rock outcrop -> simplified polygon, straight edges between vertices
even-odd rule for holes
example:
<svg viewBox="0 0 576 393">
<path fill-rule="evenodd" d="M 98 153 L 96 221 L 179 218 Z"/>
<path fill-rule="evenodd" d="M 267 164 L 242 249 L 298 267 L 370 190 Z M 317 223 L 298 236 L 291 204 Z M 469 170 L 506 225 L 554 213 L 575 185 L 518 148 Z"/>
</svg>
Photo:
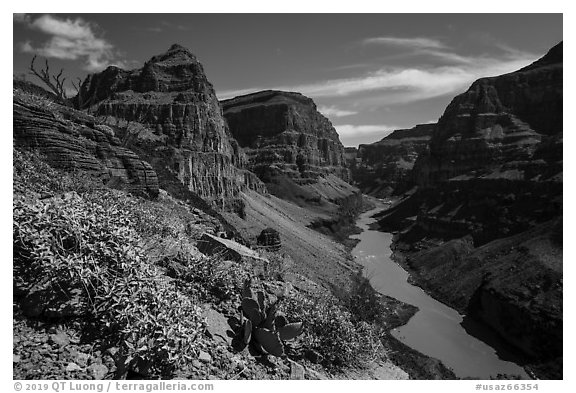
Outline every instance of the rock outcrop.
<svg viewBox="0 0 576 393">
<path fill-rule="evenodd" d="M 409 189 L 413 184 L 410 174 L 418 155 L 427 149 L 436 124 L 422 124 L 410 129 L 396 130 L 381 140 L 371 144 L 363 144 L 359 146 L 354 160 L 350 160 L 352 177 L 356 185 L 365 193 L 380 198 L 401 193 Z"/>
<path fill-rule="evenodd" d="M 331 174 L 335 175 L 346 181 L 349 180 L 349 173 L 345 166 L 344 149 L 334 128 L 328 119 L 318 112 L 315 104 L 311 99 L 298 93 L 277 91 L 263 91 L 222 101 L 224 114 L 233 135 L 246 152 L 248 157 L 250 170 L 254 172 L 265 182 L 278 175 L 286 176 L 301 185 L 315 183 L 319 177 Z"/>
<path fill-rule="evenodd" d="M 513 163 L 519 172 L 532 171 L 525 165 L 534 166 L 527 161 L 534 161 L 544 143 L 550 143 L 562 137 L 562 44 L 558 44 L 541 59 L 529 66 L 515 72 L 501 76 L 481 79 L 473 83 L 467 92 L 454 98 L 439 121 L 437 129 L 430 143 L 429 153 L 420 157 L 414 174 L 419 185 L 424 186 L 433 185 L 460 175 Z M 502 172 L 515 170 L 508 165 Z M 561 163 L 554 167 L 561 171 Z M 481 173 L 473 173 L 479 177 Z M 518 172 L 515 177 L 522 176 Z"/>
<path fill-rule="evenodd" d="M 134 138 L 131 146 L 149 160 L 158 173 L 162 173 L 173 182 L 175 178 L 192 192 L 217 205 L 227 207 L 232 204 L 241 190 L 252 189 L 266 193 L 264 185 L 251 173 L 244 169 L 246 158 L 239 146 L 229 133 L 212 85 L 208 80 L 200 63 L 192 53 L 182 46 L 172 45 L 166 53 L 151 58 L 142 68 L 128 71 L 115 67 L 110 67 L 98 74 L 88 76 L 83 83 L 77 99 L 81 97 L 82 105 L 104 118 L 112 117 L 138 123 L 153 131 L 158 140 L 153 143 Z"/>
<path fill-rule="evenodd" d="M 555 219 L 538 225 L 525 232 L 509 237 L 492 241 L 481 247 L 474 248 L 469 238 L 451 240 L 438 247 L 423 251 L 407 258 L 406 262 L 421 286 L 445 303 L 449 304 L 464 314 L 486 323 L 508 342 L 519 348 L 532 359 L 545 361 L 543 376 L 550 378 L 562 378 L 561 361 L 563 338 L 562 271 L 562 219 Z"/>
<path fill-rule="evenodd" d="M 526 67 L 510 74 L 478 80 L 464 93 L 454 98 L 439 121 L 426 150 L 418 157 L 411 175 L 418 189 L 381 216 L 379 222 L 382 228 L 401 231 L 396 237 L 396 249 L 402 250 L 417 281 L 449 304 L 491 327 L 509 342 L 530 357 L 533 362 L 548 365 L 536 367 L 544 378 L 561 378 L 562 336 L 562 228 L 561 224 L 563 191 L 562 138 L 563 75 L 562 46 L 560 42 L 541 59 Z"/>
<path fill-rule="evenodd" d="M 123 146 L 110 127 L 100 124 L 97 119 L 80 111 L 60 105 L 51 99 L 49 94 L 39 94 L 43 90 L 26 82 L 14 82 L 13 114 L 14 118 L 13 129 L 14 146 L 38 151 L 45 155 L 50 165 L 69 171 L 81 170 L 99 178 L 105 183 L 113 183 L 135 193 L 153 196 L 158 194 L 158 179 L 150 164 L 141 159 L 133 152 Z"/>
<path fill-rule="evenodd" d="M 476 245 L 524 231 L 538 223 L 546 221 L 561 214 L 562 200 L 562 44 L 559 44 L 540 60 L 516 72 L 496 77 L 480 79 L 472 84 L 468 91 L 454 98 L 439 121 L 428 148 L 417 159 L 411 175 L 419 189 L 413 196 L 387 213 L 387 219 L 381 220 L 382 225 L 392 227 L 399 222 L 399 217 L 418 216 L 412 235 L 450 239 L 471 234 Z"/>
</svg>

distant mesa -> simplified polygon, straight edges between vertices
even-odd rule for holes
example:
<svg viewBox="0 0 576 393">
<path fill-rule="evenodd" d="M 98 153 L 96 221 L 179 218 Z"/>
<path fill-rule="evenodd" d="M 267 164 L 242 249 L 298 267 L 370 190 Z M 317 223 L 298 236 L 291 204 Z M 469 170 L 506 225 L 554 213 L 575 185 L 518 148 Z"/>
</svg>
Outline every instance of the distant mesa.
<svg viewBox="0 0 576 393">
<path fill-rule="evenodd" d="M 248 156 L 250 169 L 266 182 L 268 178 L 280 173 L 289 177 L 297 183 L 304 184 L 315 181 L 319 176 L 333 174 L 344 180 L 349 180 L 349 173 L 345 166 L 344 149 L 334 128 L 328 119 L 318 112 L 313 100 L 299 93 L 267 90 L 222 101 L 223 111 L 231 132 Z"/>
</svg>

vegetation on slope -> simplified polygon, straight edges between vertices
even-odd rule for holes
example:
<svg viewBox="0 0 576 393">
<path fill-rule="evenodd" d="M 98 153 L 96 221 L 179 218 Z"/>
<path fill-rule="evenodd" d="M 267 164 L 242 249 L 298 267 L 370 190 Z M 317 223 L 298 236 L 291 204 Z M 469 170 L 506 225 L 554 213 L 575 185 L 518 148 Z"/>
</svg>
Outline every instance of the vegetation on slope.
<svg viewBox="0 0 576 393">
<path fill-rule="evenodd" d="M 300 290 L 285 282 L 286 262 L 280 254 L 269 253 L 270 265 L 258 275 L 249 263 L 241 265 L 201 255 L 195 247 L 202 232 L 217 229 L 218 223 L 213 218 L 162 193 L 157 200 L 149 200 L 106 188 L 83 173 L 67 173 L 50 168 L 38 154 L 14 149 L 14 179 L 13 222 L 14 260 L 14 356 L 14 374 L 16 378 L 171 378 L 175 377 L 202 378 L 211 375 L 221 378 L 230 378 L 239 371 L 229 365 L 239 356 L 246 366 L 235 378 L 287 378 L 286 364 L 290 364 L 289 357 L 327 374 L 346 368 L 361 366 L 374 357 L 382 356 L 382 328 L 352 314 L 350 305 L 325 292 L 311 293 Z M 207 306 L 219 310 L 228 317 L 239 317 L 241 285 L 248 276 L 263 288 L 293 288 L 281 294 L 272 295 L 289 322 L 304 321 L 304 331 L 284 357 L 273 363 L 268 357 L 217 345 L 207 333 L 208 327 L 203 312 Z M 77 348 L 68 352 L 56 345 L 59 340 L 53 336 L 76 337 Z M 26 336 L 44 343 L 41 351 L 35 351 Z M 80 362 L 78 352 L 89 351 L 89 361 Z M 198 359 L 212 359 L 210 368 L 198 365 Z"/>
</svg>

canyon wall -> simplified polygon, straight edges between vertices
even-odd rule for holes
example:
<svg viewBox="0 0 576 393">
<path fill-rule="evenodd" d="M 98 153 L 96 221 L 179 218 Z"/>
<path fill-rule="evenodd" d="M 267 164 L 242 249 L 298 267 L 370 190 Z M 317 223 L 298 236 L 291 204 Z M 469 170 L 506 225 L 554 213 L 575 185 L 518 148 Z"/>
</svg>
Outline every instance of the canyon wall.
<svg viewBox="0 0 576 393">
<path fill-rule="evenodd" d="M 353 179 L 356 185 L 365 193 L 380 198 L 400 194 L 410 189 L 413 184 L 411 176 L 411 171 L 420 153 L 427 149 L 436 124 L 422 124 L 409 129 L 396 130 L 381 140 L 371 144 L 362 144 L 358 147 L 355 160 L 350 160 L 350 167 Z"/>
<path fill-rule="evenodd" d="M 158 178 L 151 165 L 123 146 L 110 127 L 98 123 L 97 119 L 90 115 L 56 103 L 51 95 L 36 86 L 26 82 L 15 81 L 13 100 L 13 142 L 16 147 L 37 151 L 43 154 L 50 165 L 72 172 L 76 170 L 86 172 L 100 179 L 103 183 L 114 184 L 136 194 L 155 196 L 159 193 Z"/>
<path fill-rule="evenodd" d="M 395 244 L 418 283 L 449 304 L 492 328 L 531 359 L 533 371 L 542 378 L 562 378 L 562 287 L 563 127 L 563 59 L 561 42 L 539 60 L 515 72 L 474 82 L 466 92 L 454 98 L 438 122 L 427 148 L 418 156 L 410 176 L 416 187 L 413 192 L 380 216 L 379 223 L 383 229 L 399 231 L 395 238 Z"/>
<path fill-rule="evenodd" d="M 88 76 L 83 83 L 77 99 L 81 105 L 106 121 L 113 118 L 140 124 L 154 133 L 146 140 L 136 135 L 129 146 L 151 162 L 156 171 L 166 177 L 179 181 L 189 190 L 210 202 L 221 207 L 229 207 L 235 204 L 241 190 L 250 189 L 265 193 L 266 189 L 256 176 L 245 169 L 246 159 L 238 144 L 229 133 L 212 85 L 208 80 L 200 63 L 192 53 L 182 46 L 172 45 L 166 53 L 152 57 L 142 68 L 128 71 L 115 67 L 109 67 L 100 73 Z"/>
<path fill-rule="evenodd" d="M 346 167 L 344 149 L 334 128 L 329 120 L 318 111 L 313 100 L 298 93 L 278 91 L 263 91 L 222 101 L 224 115 L 232 134 L 246 153 L 248 160 L 248 169 L 256 174 L 267 186 L 269 191 L 275 195 L 303 206 L 331 204 L 358 192 L 358 190 L 347 183 L 350 179 L 349 171 Z"/>
<path fill-rule="evenodd" d="M 345 181 L 349 180 L 349 173 L 345 166 L 344 149 L 334 128 L 328 119 L 318 112 L 315 104 L 311 99 L 298 93 L 275 91 L 263 91 L 222 101 L 224 114 L 233 135 L 244 149 L 248 157 L 250 169 L 265 181 L 279 172 L 286 175 L 299 184 L 315 183 L 319 176 L 334 174 Z"/>
</svg>

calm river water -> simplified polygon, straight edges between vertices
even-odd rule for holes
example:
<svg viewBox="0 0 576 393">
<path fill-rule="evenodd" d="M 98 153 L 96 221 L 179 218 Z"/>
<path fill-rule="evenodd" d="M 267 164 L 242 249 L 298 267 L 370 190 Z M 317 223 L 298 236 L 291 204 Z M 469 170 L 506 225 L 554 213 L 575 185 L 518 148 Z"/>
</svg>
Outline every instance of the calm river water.
<svg viewBox="0 0 576 393">
<path fill-rule="evenodd" d="M 392 234 L 369 229 L 369 225 L 376 221 L 370 217 L 384 208 L 380 207 L 360 215 L 357 225 L 364 231 L 360 234 L 351 237 L 361 240 L 352 252 L 357 262 L 364 266 L 364 274 L 378 292 L 419 308 L 418 312 L 411 318 L 407 324 L 392 331 L 393 336 L 405 344 L 422 353 L 440 360 L 460 378 L 469 377 L 481 379 L 487 379 L 498 374 L 520 375 L 525 378 L 529 377 L 519 365 L 499 358 L 495 349 L 482 341 L 468 334 L 462 326 L 463 316 L 453 309 L 427 295 L 422 289 L 408 283 L 408 273 L 390 258 L 391 250 Z"/>
</svg>

